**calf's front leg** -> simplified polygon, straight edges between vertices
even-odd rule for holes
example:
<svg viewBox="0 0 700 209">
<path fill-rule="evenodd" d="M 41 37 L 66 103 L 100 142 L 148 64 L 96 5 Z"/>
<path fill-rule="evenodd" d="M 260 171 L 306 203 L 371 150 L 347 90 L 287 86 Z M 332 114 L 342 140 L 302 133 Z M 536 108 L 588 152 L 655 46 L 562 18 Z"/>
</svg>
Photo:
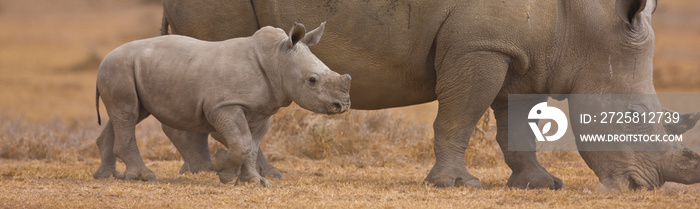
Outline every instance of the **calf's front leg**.
<svg viewBox="0 0 700 209">
<path fill-rule="evenodd" d="M 216 153 L 214 163 L 214 168 L 219 176 L 222 183 L 227 183 L 233 180 L 235 176 L 229 175 L 219 175 L 222 174 L 230 174 L 240 167 L 240 174 L 237 179 L 236 183 L 253 183 L 264 186 L 271 186 L 270 182 L 259 174 L 256 168 L 256 162 L 260 140 L 255 140 L 251 132 L 247 119 L 242 108 L 237 106 L 224 106 L 212 111 L 206 117 L 216 130 L 215 138 L 224 142 L 228 150 L 221 150 Z"/>
</svg>

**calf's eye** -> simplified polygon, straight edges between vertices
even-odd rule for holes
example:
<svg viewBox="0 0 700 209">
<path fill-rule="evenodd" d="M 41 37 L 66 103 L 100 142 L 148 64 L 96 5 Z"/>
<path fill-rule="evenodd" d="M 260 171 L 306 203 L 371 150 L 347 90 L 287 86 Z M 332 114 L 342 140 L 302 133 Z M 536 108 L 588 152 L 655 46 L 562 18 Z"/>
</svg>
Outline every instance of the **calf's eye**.
<svg viewBox="0 0 700 209">
<path fill-rule="evenodd" d="M 314 77 L 310 77 L 309 80 L 309 81 L 311 84 L 315 84 L 317 81 L 318 80 Z"/>
</svg>

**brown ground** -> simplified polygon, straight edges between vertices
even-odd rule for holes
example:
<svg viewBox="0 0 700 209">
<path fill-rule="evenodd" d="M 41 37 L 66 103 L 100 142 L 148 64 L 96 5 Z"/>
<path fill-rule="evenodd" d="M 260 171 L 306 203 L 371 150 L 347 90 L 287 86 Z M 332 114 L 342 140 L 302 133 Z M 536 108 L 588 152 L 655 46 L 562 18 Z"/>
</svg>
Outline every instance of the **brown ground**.
<svg viewBox="0 0 700 209">
<path fill-rule="evenodd" d="M 125 0 L 119 1 L 97 0 L 0 0 L 0 208 L 27 207 L 31 208 L 102 207 L 233 207 L 242 206 L 265 207 L 446 207 L 659 207 L 682 208 L 697 207 L 700 190 L 697 186 L 668 185 L 662 189 L 651 191 L 603 192 L 595 176 L 575 152 L 542 152 L 538 156 L 545 167 L 564 180 L 567 187 L 564 191 L 504 189 L 509 172 L 494 141 L 493 121 L 481 124 L 472 139 L 466 160 L 471 172 L 482 180 L 485 189 L 456 188 L 438 189 L 420 184 L 433 163 L 431 122 L 435 115 L 436 103 L 381 111 L 356 111 L 336 116 L 321 116 L 293 107 L 284 109 L 276 116 L 273 128 L 265 139 L 263 147 L 268 157 L 285 175 L 284 179 L 272 179 L 273 189 L 220 184 L 213 173 L 179 175 L 180 157 L 161 132 L 157 121 L 149 118 L 137 128 L 139 146 L 148 165 L 159 177 L 159 183 L 129 182 L 117 180 L 93 180 L 91 175 L 100 163 L 94 140 L 102 128 L 96 124 L 94 108 L 94 82 L 97 65 L 104 55 L 117 46 L 131 40 L 159 35 L 161 10 L 157 0 Z M 657 39 L 655 62 L 655 84 L 661 93 L 700 93 L 700 43 L 700 1 L 692 0 L 661 1 L 653 21 Z"/>
</svg>

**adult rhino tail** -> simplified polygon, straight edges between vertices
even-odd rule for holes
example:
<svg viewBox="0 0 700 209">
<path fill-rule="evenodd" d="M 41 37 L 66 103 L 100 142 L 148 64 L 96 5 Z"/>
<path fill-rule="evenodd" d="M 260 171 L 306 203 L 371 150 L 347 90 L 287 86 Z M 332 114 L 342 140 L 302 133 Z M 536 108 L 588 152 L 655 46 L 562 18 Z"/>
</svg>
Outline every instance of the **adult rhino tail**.
<svg viewBox="0 0 700 209">
<path fill-rule="evenodd" d="M 165 15 L 165 11 L 163 11 L 162 17 L 161 34 L 162 35 L 168 35 L 169 33 L 168 29 L 169 25 L 169 23 Z"/>
<path fill-rule="evenodd" d="M 97 85 L 96 88 L 96 107 L 97 115 L 98 125 L 101 125 L 101 120 L 99 108 L 99 98 L 100 96 L 99 91 Z"/>
</svg>

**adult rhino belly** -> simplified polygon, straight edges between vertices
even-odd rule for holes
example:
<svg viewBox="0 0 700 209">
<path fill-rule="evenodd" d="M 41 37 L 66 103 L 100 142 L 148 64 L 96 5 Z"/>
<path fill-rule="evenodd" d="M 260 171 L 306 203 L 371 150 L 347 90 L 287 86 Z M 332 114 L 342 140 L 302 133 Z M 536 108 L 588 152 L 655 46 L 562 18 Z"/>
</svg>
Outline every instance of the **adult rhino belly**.
<svg viewBox="0 0 700 209">
<path fill-rule="evenodd" d="M 320 43 L 309 48 L 314 54 L 335 72 L 351 74 L 353 79 L 351 89 L 352 109 L 377 109 L 417 104 L 435 100 L 434 40 L 442 21 L 447 16 L 447 10 L 440 5 L 429 1 L 354 1 L 285 0 L 277 1 L 254 2 L 260 24 L 285 28 L 297 21 L 310 26 L 317 25 L 324 21 L 328 22 Z"/>
</svg>

